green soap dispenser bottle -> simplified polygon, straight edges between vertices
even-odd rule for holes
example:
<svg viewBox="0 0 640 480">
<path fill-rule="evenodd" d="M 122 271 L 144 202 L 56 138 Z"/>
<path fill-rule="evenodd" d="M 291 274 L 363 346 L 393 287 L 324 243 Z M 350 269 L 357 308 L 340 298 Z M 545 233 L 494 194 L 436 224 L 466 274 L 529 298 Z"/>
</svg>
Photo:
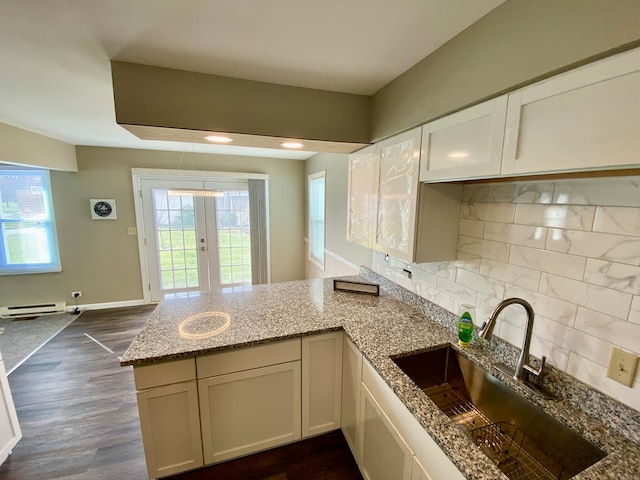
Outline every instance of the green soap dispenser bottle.
<svg viewBox="0 0 640 480">
<path fill-rule="evenodd" d="M 458 334 L 459 344 L 462 346 L 468 346 L 472 339 L 474 327 L 473 318 L 475 315 L 475 306 L 464 304 L 460 308 L 460 313 L 458 323 Z"/>
</svg>

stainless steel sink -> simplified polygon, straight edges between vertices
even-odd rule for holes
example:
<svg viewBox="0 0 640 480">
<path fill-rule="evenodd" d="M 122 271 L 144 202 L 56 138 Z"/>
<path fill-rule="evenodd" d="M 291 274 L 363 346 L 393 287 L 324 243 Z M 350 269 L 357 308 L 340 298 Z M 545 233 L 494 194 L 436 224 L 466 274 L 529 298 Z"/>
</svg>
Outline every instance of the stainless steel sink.
<svg viewBox="0 0 640 480">
<path fill-rule="evenodd" d="M 395 358 L 394 361 L 454 423 L 462 426 L 471 438 L 510 479 L 568 479 L 600 460 L 607 454 L 522 397 L 503 383 L 452 348 L 448 346 L 436 350 Z"/>
</svg>

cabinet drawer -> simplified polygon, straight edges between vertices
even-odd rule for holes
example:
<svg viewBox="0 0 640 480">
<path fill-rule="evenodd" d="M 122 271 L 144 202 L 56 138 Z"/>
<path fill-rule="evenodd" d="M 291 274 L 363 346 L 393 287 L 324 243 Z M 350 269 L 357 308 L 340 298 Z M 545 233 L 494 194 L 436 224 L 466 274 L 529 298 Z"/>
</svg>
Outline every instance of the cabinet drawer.
<svg viewBox="0 0 640 480">
<path fill-rule="evenodd" d="M 194 357 L 176 360 L 155 364 L 139 366 L 134 366 L 134 377 L 137 390 L 141 390 L 154 387 L 188 381 L 196 379 L 195 358 Z"/>
<path fill-rule="evenodd" d="M 203 378 L 262 367 L 265 366 L 289 362 L 301 359 L 301 343 L 300 339 L 294 339 L 285 341 L 256 346 L 196 357 L 196 361 L 198 374 L 198 378 Z"/>
</svg>

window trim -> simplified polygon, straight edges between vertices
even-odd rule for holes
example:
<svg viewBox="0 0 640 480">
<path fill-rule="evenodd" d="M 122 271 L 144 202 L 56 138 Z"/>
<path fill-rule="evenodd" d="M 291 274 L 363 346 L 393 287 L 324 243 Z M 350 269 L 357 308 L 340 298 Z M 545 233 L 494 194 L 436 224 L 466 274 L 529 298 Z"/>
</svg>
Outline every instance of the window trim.
<svg viewBox="0 0 640 480">
<path fill-rule="evenodd" d="M 326 255 L 325 251 L 326 247 L 326 170 L 314 173 L 308 176 L 307 188 L 308 194 L 308 260 L 315 265 L 325 271 Z M 314 251 L 316 234 L 314 206 L 312 195 L 313 190 L 312 183 L 322 178 L 323 184 L 322 223 L 323 224 L 322 247 L 322 258 L 319 258 L 313 254 Z"/>
<path fill-rule="evenodd" d="M 53 195 L 49 170 L 45 169 L 10 167 L 0 167 L 0 174 L 31 175 L 38 174 L 42 179 L 45 192 L 45 207 L 48 213 L 47 218 L 44 222 L 46 225 L 46 232 L 50 242 L 49 249 L 52 258 L 49 263 L 10 265 L 5 264 L 5 249 L 4 240 L 0 241 L 0 276 L 48 273 L 53 273 L 62 271 L 59 247 L 56 224 L 56 219 L 53 202 Z M 5 223 L 7 220 L 0 220 L 0 223 Z M 0 235 L 2 235 L 2 227 L 0 227 Z"/>
</svg>

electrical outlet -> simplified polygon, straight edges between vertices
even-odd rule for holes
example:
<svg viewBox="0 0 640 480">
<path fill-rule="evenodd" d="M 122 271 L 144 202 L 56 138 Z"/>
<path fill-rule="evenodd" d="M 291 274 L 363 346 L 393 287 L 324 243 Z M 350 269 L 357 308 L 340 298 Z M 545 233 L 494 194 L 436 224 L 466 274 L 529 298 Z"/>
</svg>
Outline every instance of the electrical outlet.
<svg viewBox="0 0 640 480">
<path fill-rule="evenodd" d="M 638 363 L 638 357 L 632 353 L 626 352 L 616 347 L 613 347 L 611 355 L 607 375 L 610 378 L 626 386 L 631 387 L 633 384 Z"/>
<path fill-rule="evenodd" d="M 75 292 L 71 292 L 71 296 L 74 298 L 80 297 L 82 296 L 82 292 L 80 291 L 73 291 Z"/>
</svg>

